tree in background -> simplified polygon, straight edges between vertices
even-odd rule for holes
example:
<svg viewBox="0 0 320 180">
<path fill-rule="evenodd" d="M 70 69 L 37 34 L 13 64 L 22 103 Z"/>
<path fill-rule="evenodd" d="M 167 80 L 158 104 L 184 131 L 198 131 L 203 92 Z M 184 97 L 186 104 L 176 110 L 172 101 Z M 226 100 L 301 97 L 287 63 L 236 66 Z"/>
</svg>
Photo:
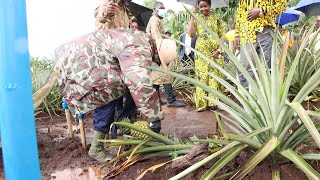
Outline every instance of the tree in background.
<svg viewBox="0 0 320 180">
<path fill-rule="evenodd" d="M 213 12 L 220 15 L 224 21 L 227 26 L 227 30 L 231 30 L 235 29 L 236 16 L 239 2 L 239 0 L 230 0 L 229 3 L 229 7 L 225 7 L 221 8 L 213 9 Z"/>
<path fill-rule="evenodd" d="M 179 36 L 184 32 L 183 25 L 184 21 L 182 21 L 179 19 L 177 19 L 177 16 L 181 13 L 177 13 L 169 9 L 167 12 L 163 22 L 163 24 L 166 30 L 170 30 L 172 34 L 171 37 L 175 39 L 179 39 Z"/>
<path fill-rule="evenodd" d="M 187 11 L 175 12 L 169 9 L 166 14 L 163 21 L 164 28 L 170 30 L 172 34 L 172 38 L 177 39 L 179 39 L 180 35 L 184 33 L 186 25 L 189 21 L 191 17 L 189 13 Z M 229 7 L 227 7 L 212 9 L 213 12 L 219 14 L 223 19 L 227 25 L 228 25 L 227 30 L 231 30 L 235 28 L 236 14 L 239 0 L 229 0 Z M 152 9 L 153 5 L 156 1 L 157 0 L 144 0 L 144 6 L 145 6 Z M 296 1 L 298 0 L 294 0 L 292 1 Z"/>
<path fill-rule="evenodd" d="M 157 0 L 144 0 L 144 3 L 143 1 L 144 6 L 148 8 L 153 9 L 153 6 L 156 1 Z"/>
</svg>

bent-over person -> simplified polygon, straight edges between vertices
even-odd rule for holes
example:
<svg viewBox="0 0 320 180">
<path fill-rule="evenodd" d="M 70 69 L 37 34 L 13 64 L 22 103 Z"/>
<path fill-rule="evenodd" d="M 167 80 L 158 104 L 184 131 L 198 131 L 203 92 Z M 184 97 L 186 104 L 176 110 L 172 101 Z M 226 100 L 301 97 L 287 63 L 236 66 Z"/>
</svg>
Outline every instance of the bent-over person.
<svg viewBox="0 0 320 180">
<path fill-rule="evenodd" d="M 150 76 L 151 70 L 144 67 L 151 67 L 153 56 L 156 50 L 150 37 L 141 31 L 130 29 L 114 29 L 110 30 L 101 30 L 90 33 L 64 44 L 55 50 L 55 58 L 57 61 L 57 68 L 60 73 L 58 79 L 58 83 L 62 94 L 69 106 L 73 116 L 86 113 L 93 110 L 94 132 L 94 137 L 88 154 L 100 162 L 105 162 L 111 159 L 110 155 L 104 151 L 103 144 L 97 140 L 104 139 L 110 128 L 110 126 L 114 120 L 114 103 L 117 103 L 125 93 L 128 88 L 138 109 L 144 116 L 148 118 L 150 129 L 159 133 L 161 128 L 160 120 L 164 117 L 160 109 L 159 99 L 156 92 L 153 88 Z"/>
</svg>

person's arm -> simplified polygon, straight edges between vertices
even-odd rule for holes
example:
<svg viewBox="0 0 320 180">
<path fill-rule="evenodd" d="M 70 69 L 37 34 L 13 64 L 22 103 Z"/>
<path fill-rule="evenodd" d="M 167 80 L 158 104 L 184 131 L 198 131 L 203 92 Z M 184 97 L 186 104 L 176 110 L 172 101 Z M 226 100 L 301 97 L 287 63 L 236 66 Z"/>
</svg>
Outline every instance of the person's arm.
<svg viewBox="0 0 320 180">
<path fill-rule="evenodd" d="M 162 28 L 161 20 L 160 19 L 153 16 L 151 17 L 152 19 L 150 21 L 150 33 L 151 37 L 155 40 L 159 39 L 163 39 L 162 35 L 163 31 L 162 33 L 163 26 Z"/>
<path fill-rule="evenodd" d="M 262 0 L 260 7 L 256 7 L 251 9 L 248 14 L 247 19 L 248 21 L 252 21 L 260 17 L 260 14 L 267 15 L 272 15 L 276 16 L 285 11 L 287 4 L 287 0 L 273 0 L 271 1 L 275 3 L 269 4 L 271 3 L 266 3 L 264 2 L 268 0 L 264 0 L 263 2 Z"/>
<path fill-rule="evenodd" d="M 188 29 L 187 33 L 190 35 L 194 35 L 195 34 L 197 30 L 196 27 L 196 23 L 194 17 L 191 17 L 191 18 L 188 24 Z M 197 8 L 193 8 L 192 10 L 193 11 L 191 12 L 195 14 L 197 10 L 195 9 Z"/>
<path fill-rule="evenodd" d="M 102 0 L 99 6 L 95 9 L 94 14 L 95 19 L 101 23 L 103 23 L 110 22 L 112 17 L 112 15 L 113 17 L 117 7 L 112 1 L 106 0 Z"/>
<path fill-rule="evenodd" d="M 163 58 L 161 57 L 161 53 L 159 53 L 159 49 L 160 49 L 163 38 L 162 34 L 164 33 L 163 31 L 163 27 L 160 19 L 154 16 L 153 15 L 149 21 L 150 25 L 150 31 L 151 37 L 155 40 L 158 52 L 159 57 L 162 65 L 165 69 L 168 69 L 168 66 L 163 62 Z"/>
</svg>

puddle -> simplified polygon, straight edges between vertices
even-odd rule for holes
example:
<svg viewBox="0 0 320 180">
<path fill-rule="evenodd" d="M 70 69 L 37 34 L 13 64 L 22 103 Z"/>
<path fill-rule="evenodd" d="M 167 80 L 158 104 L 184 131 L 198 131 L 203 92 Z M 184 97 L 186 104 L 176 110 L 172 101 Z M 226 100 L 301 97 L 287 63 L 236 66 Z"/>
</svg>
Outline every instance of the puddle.
<svg viewBox="0 0 320 180">
<path fill-rule="evenodd" d="M 58 180 L 103 180 L 103 172 L 102 174 L 98 171 L 98 167 L 90 167 L 86 168 L 82 168 L 68 169 L 64 169 L 66 170 L 56 172 L 51 174 L 51 179 Z"/>
</svg>

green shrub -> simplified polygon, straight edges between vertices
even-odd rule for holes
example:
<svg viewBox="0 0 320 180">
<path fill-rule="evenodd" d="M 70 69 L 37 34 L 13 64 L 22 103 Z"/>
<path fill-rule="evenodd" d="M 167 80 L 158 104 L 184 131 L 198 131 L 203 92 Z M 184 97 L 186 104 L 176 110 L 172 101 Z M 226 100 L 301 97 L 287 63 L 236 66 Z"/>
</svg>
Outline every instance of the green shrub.
<svg viewBox="0 0 320 180">
<path fill-rule="evenodd" d="M 31 62 L 32 84 L 32 92 L 34 93 L 47 84 L 52 74 L 54 65 L 55 65 L 54 61 L 50 59 L 44 58 L 31 58 Z M 55 85 L 43 102 L 43 105 L 39 106 L 39 108 L 34 110 L 36 113 L 42 111 L 52 113 L 50 112 L 57 113 L 62 112 L 61 102 L 62 98 L 62 96 L 59 91 L 58 86 L 59 85 Z"/>
</svg>

